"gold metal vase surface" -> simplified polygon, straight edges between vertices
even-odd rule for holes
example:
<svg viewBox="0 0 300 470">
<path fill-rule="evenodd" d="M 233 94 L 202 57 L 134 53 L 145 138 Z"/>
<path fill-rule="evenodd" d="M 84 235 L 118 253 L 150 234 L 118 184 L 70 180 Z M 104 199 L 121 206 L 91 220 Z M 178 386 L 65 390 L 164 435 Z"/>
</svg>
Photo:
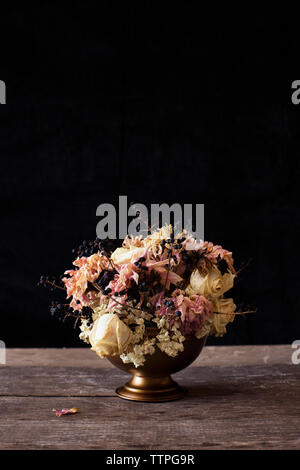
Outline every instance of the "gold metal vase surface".
<svg viewBox="0 0 300 470">
<path fill-rule="evenodd" d="M 180 352 L 175 358 L 169 356 L 161 351 L 157 347 L 154 355 L 147 355 L 144 365 L 137 368 L 131 363 L 124 364 L 119 356 L 109 357 L 108 359 L 113 365 L 126 372 L 132 374 L 131 380 L 116 390 L 117 395 L 121 398 L 134 401 L 151 402 L 157 402 L 170 401 L 182 398 L 185 394 L 186 390 L 178 385 L 169 375 L 179 371 L 187 367 L 197 358 L 206 342 L 206 337 L 199 339 L 191 337 L 184 340 L 184 351 Z"/>
</svg>

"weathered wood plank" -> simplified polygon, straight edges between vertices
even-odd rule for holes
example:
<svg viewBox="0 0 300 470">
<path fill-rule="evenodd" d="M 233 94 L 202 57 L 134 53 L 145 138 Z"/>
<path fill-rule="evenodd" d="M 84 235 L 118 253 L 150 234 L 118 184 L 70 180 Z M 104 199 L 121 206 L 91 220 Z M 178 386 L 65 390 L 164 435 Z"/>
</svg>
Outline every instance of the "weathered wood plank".
<svg viewBox="0 0 300 470">
<path fill-rule="evenodd" d="M 86 349 L 64 350 L 8 350 L 8 365 L 0 366 L 0 449 L 213 449 L 300 449 L 300 403 L 299 399 L 300 377 L 300 366 L 291 365 L 291 349 L 289 345 L 272 347 L 207 347 L 195 364 L 173 376 L 178 382 L 189 388 L 189 395 L 181 401 L 166 403 L 148 404 L 123 401 L 114 395 L 114 388 L 126 381 L 127 375 L 115 368 L 109 362 L 99 360 L 95 354 Z M 52 408 L 75 407 L 81 412 L 77 415 L 58 418 L 51 412 Z"/>
<path fill-rule="evenodd" d="M 130 376 L 115 368 L 98 368 L 49 367 L 45 368 L 40 367 L 8 367 L 0 369 L 0 396 L 114 396 L 114 389 L 125 382 Z M 300 367 L 293 365 L 280 365 L 274 366 L 260 366 L 226 367 L 196 367 L 192 366 L 172 376 L 183 385 L 192 389 L 196 387 L 214 388 L 216 393 L 226 388 L 239 387 L 240 392 L 246 387 L 250 388 L 267 386 L 271 387 L 273 383 L 277 383 L 294 388 L 300 385 Z"/>
<path fill-rule="evenodd" d="M 291 355 L 293 351 L 290 345 L 277 345 L 273 346 L 209 346 L 205 347 L 198 358 L 193 365 L 198 366 L 231 365 L 229 366 L 266 364 L 287 364 L 291 363 Z M 101 360 L 88 346 L 83 348 L 53 349 L 49 348 L 41 349 L 7 349 L 7 365 L 10 366 L 65 366 L 82 367 L 109 368 L 113 367 L 107 360 Z"/>
<path fill-rule="evenodd" d="M 292 404 L 284 408 L 282 403 L 292 397 L 281 397 L 282 390 L 274 389 L 275 399 L 268 393 L 269 402 L 264 399 L 265 389 L 259 393 L 246 395 L 240 393 L 236 394 L 216 395 L 209 393 L 200 396 L 196 395 L 175 403 L 149 404 L 127 402 L 116 398 L 68 398 L 63 400 L 59 397 L 45 398 L 24 398 L 4 397 L 0 398 L 1 421 L 0 428 L 0 449 L 208 449 L 250 449 L 295 449 L 300 447 L 299 422 Z M 75 415 L 58 418 L 51 411 L 52 407 L 77 406 L 81 412 Z"/>
</svg>

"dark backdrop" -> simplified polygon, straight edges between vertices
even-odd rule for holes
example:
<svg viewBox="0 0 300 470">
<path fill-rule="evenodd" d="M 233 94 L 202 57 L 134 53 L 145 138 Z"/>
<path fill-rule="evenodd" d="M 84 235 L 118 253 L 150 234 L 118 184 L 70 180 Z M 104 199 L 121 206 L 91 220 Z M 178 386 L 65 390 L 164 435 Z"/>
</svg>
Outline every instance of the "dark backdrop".
<svg viewBox="0 0 300 470">
<path fill-rule="evenodd" d="M 283 32 L 283 11 L 255 10 L 239 2 L 233 7 L 204 9 L 203 2 L 138 2 L 85 2 L 61 3 L 43 2 L 38 6 L 6 7 L 1 17 L 1 36 L 0 78 L 7 84 L 7 104 L 0 107 L 0 139 L 1 246 L 0 338 L 9 346 L 72 346 L 81 344 L 72 325 L 58 323 L 49 316 L 48 307 L 52 294 L 35 286 L 41 274 L 56 275 L 71 266 L 72 250 L 81 240 L 95 238 L 96 207 L 103 202 L 116 203 L 119 195 L 127 195 L 129 201 L 145 203 L 205 203 L 205 237 L 233 251 L 237 266 L 252 259 L 235 289 L 235 296 L 258 309 L 257 314 L 237 319 L 223 339 L 210 340 L 211 344 L 254 344 L 291 342 L 300 336 L 299 294 L 299 272 L 297 261 L 299 226 L 298 204 L 299 150 L 299 109 L 291 103 L 291 82 L 298 77 L 293 68 L 291 30 Z"/>
</svg>

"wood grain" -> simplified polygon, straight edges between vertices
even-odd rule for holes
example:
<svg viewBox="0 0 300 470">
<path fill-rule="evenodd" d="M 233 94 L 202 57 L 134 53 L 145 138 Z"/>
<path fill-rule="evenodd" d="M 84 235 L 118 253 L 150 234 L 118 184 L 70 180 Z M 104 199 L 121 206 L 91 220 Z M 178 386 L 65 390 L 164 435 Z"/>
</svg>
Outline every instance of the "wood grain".
<svg viewBox="0 0 300 470">
<path fill-rule="evenodd" d="M 240 365 L 273 364 L 291 364 L 291 352 L 292 350 L 290 345 L 277 345 L 271 346 L 265 345 L 263 346 L 206 346 L 193 364 L 197 366 L 230 365 Z M 100 368 L 107 367 L 111 368 L 112 366 L 108 361 L 100 360 L 94 352 L 93 353 L 88 346 L 80 348 L 56 349 L 51 348 L 37 349 L 7 349 L 7 365 L 12 366 L 58 366 L 56 365 L 65 366 L 92 367 Z"/>
<path fill-rule="evenodd" d="M 299 395 L 300 377 L 300 366 L 290 364 L 291 351 L 290 346 L 263 347 L 207 347 L 196 363 L 174 376 L 178 382 L 189 388 L 189 395 L 181 401 L 155 404 L 125 402 L 114 395 L 114 388 L 125 381 L 127 376 L 106 361 L 101 361 L 86 349 L 72 350 L 8 350 L 8 364 L 0 367 L 0 449 L 190 449 L 300 449 L 300 427 L 299 423 L 300 405 Z M 77 406 L 79 414 L 57 418 L 51 409 Z"/>
</svg>

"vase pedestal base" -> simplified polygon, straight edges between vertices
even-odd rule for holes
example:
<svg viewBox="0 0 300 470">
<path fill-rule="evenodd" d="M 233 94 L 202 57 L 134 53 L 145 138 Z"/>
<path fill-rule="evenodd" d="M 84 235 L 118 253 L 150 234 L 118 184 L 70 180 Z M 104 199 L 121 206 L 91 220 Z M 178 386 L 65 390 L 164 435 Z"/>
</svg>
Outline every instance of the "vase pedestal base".
<svg viewBox="0 0 300 470">
<path fill-rule="evenodd" d="M 118 396 L 124 399 L 133 401 L 150 402 L 160 402 L 176 400 L 181 398 L 186 394 L 186 390 L 178 385 L 170 376 L 160 377 L 150 377 L 134 375 L 130 381 L 123 386 L 116 389 L 116 392 Z"/>
<path fill-rule="evenodd" d="M 176 357 L 171 357 L 156 347 L 155 352 L 146 356 L 145 363 L 137 368 L 133 363 L 124 363 L 120 356 L 117 355 L 108 357 L 109 362 L 123 371 L 131 374 L 131 380 L 123 386 L 117 388 L 116 392 L 119 397 L 128 400 L 140 402 L 165 402 L 179 399 L 184 397 L 186 390 L 178 385 L 170 376 L 189 366 L 199 355 L 206 341 L 206 336 L 199 339 L 193 336 L 188 336 L 184 342 L 184 350 L 179 352 Z"/>
</svg>

